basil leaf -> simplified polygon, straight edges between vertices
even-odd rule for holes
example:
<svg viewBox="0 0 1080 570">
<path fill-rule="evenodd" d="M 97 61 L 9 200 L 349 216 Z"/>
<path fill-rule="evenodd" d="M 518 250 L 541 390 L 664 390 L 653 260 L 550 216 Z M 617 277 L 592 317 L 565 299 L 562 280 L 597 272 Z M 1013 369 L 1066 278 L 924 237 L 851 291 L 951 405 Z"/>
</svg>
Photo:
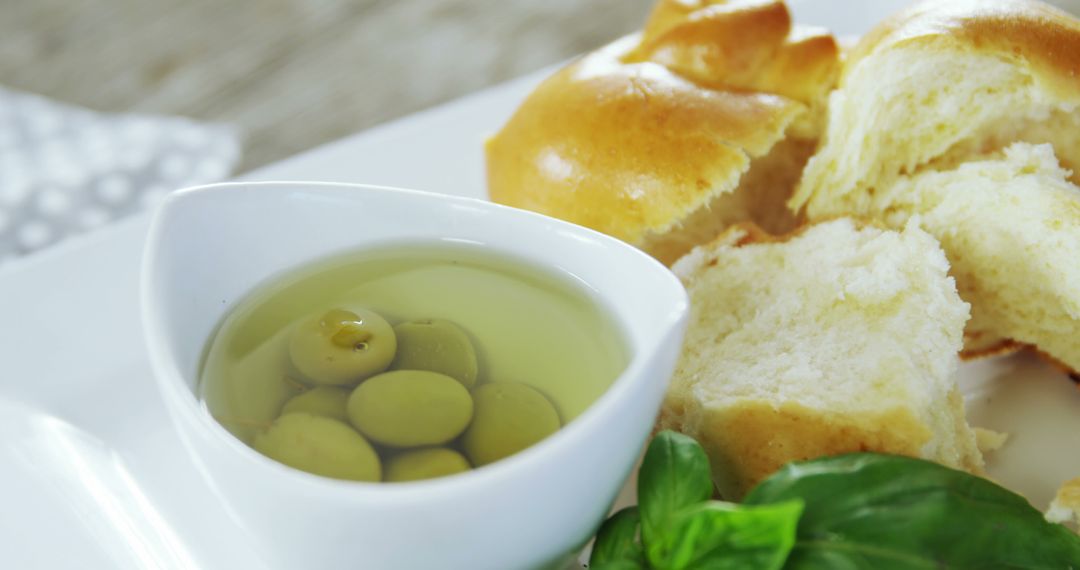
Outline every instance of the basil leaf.
<svg viewBox="0 0 1080 570">
<path fill-rule="evenodd" d="M 780 570 L 795 542 L 797 525 L 803 507 L 801 501 L 795 500 L 771 505 L 748 507 L 715 501 L 705 502 L 685 510 L 676 516 L 671 527 L 661 541 L 648 544 L 649 558 L 655 568 L 662 570 L 698 569 L 703 570 Z"/>
<path fill-rule="evenodd" d="M 637 494 L 641 517 L 641 529 L 642 539 L 647 551 L 650 543 L 660 541 L 669 530 L 672 518 L 678 511 L 710 499 L 713 488 L 708 460 L 703 449 L 693 438 L 671 431 L 662 431 L 654 437 L 645 454 L 638 476 Z"/>
<path fill-rule="evenodd" d="M 620 561 L 605 562 L 595 566 L 590 562 L 589 566 L 590 570 L 645 570 L 648 568 L 641 562 L 633 562 L 625 560 L 618 560 Z"/>
<path fill-rule="evenodd" d="M 798 526 L 798 538 L 785 569 L 832 569 L 1004 568 L 1049 569 L 1080 568 L 1080 538 L 1061 525 L 1049 523 L 1025 499 L 982 478 L 922 460 L 878 454 L 859 453 L 788 465 L 760 484 L 746 497 L 745 504 L 767 504 L 802 497 L 806 507 Z"/>
<path fill-rule="evenodd" d="M 637 538 L 640 516 L 636 507 L 627 507 L 619 511 L 606 520 L 598 531 L 589 560 L 589 568 L 596 568 L 606 564 L 613 568 L 618 568 L 613 563 L 624 562 L 632 564 L 629 568 L 644 568 L 644 559 L 641 545 L 637 542 Z"/>
</svg>

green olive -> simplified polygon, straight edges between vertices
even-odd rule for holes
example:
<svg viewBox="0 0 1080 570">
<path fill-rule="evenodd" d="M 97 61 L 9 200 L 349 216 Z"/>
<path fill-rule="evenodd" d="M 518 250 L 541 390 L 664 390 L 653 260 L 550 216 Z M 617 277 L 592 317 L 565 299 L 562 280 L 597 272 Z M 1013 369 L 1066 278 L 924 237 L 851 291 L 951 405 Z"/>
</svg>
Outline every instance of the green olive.
<svg viewBox="0 0 1080 570">
<path fill-rule="evenodd" d="M 401 323 L 394 328 L 398 343 L 398 351 L 390 368 L 397 370 L 425 370 L 437 372 L 453 377 L 470 389 L 475 385 L 478 372 L 477 358 L 475 350 L 466 333 L 453 322 L 437 319 L 428 319 Z"/>
<path fill-rule="evenodd" d="M 298 371 L 311 382 L 318 385 L 346 385 L 355 384 L 386 369 L 393 360 L 397 345 L 395 333 L 387 321 L 372 311 L 361 309 L 354 311 L 333 309 L 298 323 L 290 336 L 289 353 L 293 364 Z"/>
<path fill-rule="evenodd" d="M 468 471 L 471 467 L 465 457 L 456 451 L 446 448 L 428 448 L 403 453 L 394 457 L 387 462 L 385 481 L 390 482 L 403 482 L 427 479 L 445 476 Z"/>
<path fill-rule="evenodd" d="M 560 420 L 556 409 L 544 395 L 526 384 L 498 382 L 481 385 L 473 394 L 475 409 L 474 418 L 463 438 L 464 449 L 474 465 L 482 466 L 506 457 L 533 445 L 560 429 Z"/>
<path fill-rule="evenodd" d="M 265 455 L 282 463 L 298 469 L 319 475 L 342 479 L 377 482 L 381 479 L 381 465 L 377 454 L 370 444 L 350 426 L 337 420 L 304 413 L 290 413 L 279 418 L 263 433 L 256 437 L 253 447 Z"/>
<path fill-rule="evenodd" d="M 347 389 L 325 386 L 321 386 L 306 391 L 290 399 L 282 408 L 281 414 L 298 413 L 303 413 L 330 418 L 343 422 L 348 422 L 348 416 L 346 410 L 346 403 L 350 393 Z"/>
<path fill-rule="evenodd" d="M 395 447 L 407 447 L 444 444 L 457 436 L 468 426 L 473 410 L 473 402 L 467 390 L 457 381 L 449 376 L 429 371 L 402 370 L 384 373 L 369 379 L 355 389 L 348 399 L 347 408 L 350 421 L 360 432 L 377 443 Z"/>
</svg>

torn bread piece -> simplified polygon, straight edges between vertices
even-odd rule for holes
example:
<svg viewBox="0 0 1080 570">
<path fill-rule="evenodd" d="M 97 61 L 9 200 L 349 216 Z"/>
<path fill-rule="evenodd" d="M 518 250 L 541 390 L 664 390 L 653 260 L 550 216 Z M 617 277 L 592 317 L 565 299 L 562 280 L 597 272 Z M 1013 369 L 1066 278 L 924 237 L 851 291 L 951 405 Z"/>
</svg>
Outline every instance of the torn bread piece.
<svg viewBox="0 0 1080 570">
<path fill-rule="evenodd" d="M 1080 370 L 1080 346 L 1075 341 L 1080 330 L 1080 285 L 1076 252 L 1080 225 L 1080 192 L 1072 185 L 1080 181 L 1080 20 L 1034 0 L 961 0 L 954 2 L 923 2 L 880 24 L 861 40 L 844 64 L 840 84 L 830 96 L 828 125 L 820 148 L 808 164 L 790 205 L 813 221 L 847 215 L 881 221 L 900 229 L 912 215 L 924 216 L 928 231 L 940 239 L 954 269 L 962 297 L 972 305 L 972 318 L 966 330 L 965 355 L 995 354 L 1029 344 L 1074 371 Z M 945 184 L 960 195 L 948 198 L 936 184 Z"/>
<path fill-rule="evenodd" d="M 690 293 L 692 312 L 683 350 L 657 425 L 685 433 L 701 441 L 711 460 L 715 482 L 724 498 L 737 499 L 786 462 L 855 451 L 873 451 L 925 458 L 980 474 L 983 464 L 954 379 L 968 307 L 959 297 L 942 250 L 933 238 L 912 224 L 899 232 L 858 225 L 847 218 L 807 227 L 791 237 L 773 238 L 750 224 L 732 227 L 713 243 L 695 249 L 672 267 Z"/>
<path fill-rule="evenodd" d="M 969 162 L 947 171 L 927 171 L 903 178 L 874 197 L 874 202 L 888 225 L 899 228 L 916 214 L 922 227 L 938 239 L 946 251 L 962 298 L 972 305 L 972 318 L 966 333 L 974 339 L 1000 337 L 1035 346 L 1072 370 L 1080 370 L 1080 189 L 1068 181 L 1068 172 L 1060 167 L 1050 146 L 1018 143 L 1006 149 L 1001 157 Z M 968 343 L 966 355 L 975 355 L 988 348 Z"/>
<path fill-rule="evenodd" d="M 1064 166 L 1076 172 L 1080 159 L 1080 20 L 1036 0 L 958 0 L 950 2 L 925 1 L 882 22 L 864 36 L 845 61 L 838 88 L 830 94 L 828 122 L 821 150 L 810 160 L 791 205 L 806 208 L 811 217 L 818 218 L 866 208 L 875 191 L 887 188 L 895 179 L 931 165 L 948 167 L 1020 141 L 1053 144 Z"/>
</svg>

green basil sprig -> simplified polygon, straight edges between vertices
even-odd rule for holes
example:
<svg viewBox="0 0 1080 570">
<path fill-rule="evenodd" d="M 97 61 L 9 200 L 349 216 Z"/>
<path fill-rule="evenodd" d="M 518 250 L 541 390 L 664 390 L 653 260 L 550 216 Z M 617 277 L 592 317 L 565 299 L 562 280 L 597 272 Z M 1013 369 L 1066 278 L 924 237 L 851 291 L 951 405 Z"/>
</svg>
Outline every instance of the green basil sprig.
<svg viewBox="0 0 1080 570">
<path fill-rule="evenodd" d="M 648 448 L 638 475 L 638 507 L 623 509 L 607 520 L 599 531 L 590 560 L 591 570 L 862 569 L 973 569 L 994 568 L 1080 569 L 1080 538 L 1061 525 L 1049 523 L 1025 499 L 982 478 L 918 459 L 871 453 L 859 453 L 790 464 L 757 486 L 741 505 L 708 500 L 712 490 L 707 456 L 694 439 L 672 432 L 660 432 Z"/>
<path fill-rule="evenodd" d="M 621 510 L 606 521 L 599 530 L 590 559 L 591 570 L 620 570 L 643 569 L 672 570 L 695 569 L 780 569 L 794 544 L 796 527 L 803 504 L 799 499 L 775 504 L 749 507 L 709 500 L 713 487 L 707 458 L 699 443 L 684 435 L 666 430 L 655 437 L 647 450 L 638 475 L 638 506 Z"/>
</svg>

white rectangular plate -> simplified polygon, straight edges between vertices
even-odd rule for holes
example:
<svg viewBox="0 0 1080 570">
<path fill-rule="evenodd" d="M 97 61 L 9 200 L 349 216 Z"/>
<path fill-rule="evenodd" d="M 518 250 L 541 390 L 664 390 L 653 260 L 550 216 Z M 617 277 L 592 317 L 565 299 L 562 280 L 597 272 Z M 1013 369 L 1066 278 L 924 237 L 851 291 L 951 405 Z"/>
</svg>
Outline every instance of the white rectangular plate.
<svg viewBox="0 0 1080 570">
<path fill-rule="evenodd" d="M 142 216 L 0 269 L 0 476 L 0 555 L 6 568 L 77 568 L 81 569 L 170 568 L 246 569 L 275 568 L 274 560 L 262 560 L 184 452 L 154 388 L 141 337 L 137 299 L 139 264 L 148 219 Z M 324 147 L 251 174 L 249 180 L 300 179 L 369 183 L 484 197 L 482 141 L 497 129 L 544 73 L 540 73 Z M 965 365 L 962 380 L 974 424 L 1012 433 L 1011 443 L 990 459 L 991 475 L 1043 507 L 1058 484 L 1080 471 L 1080 392 L 1063 376 L 1031 357 L 1013 357 Z M 827 26 L 841 34 L 857 34 L 904 2 L 817 1 L 793 2 L 798 21 Z"/>
</svg>

